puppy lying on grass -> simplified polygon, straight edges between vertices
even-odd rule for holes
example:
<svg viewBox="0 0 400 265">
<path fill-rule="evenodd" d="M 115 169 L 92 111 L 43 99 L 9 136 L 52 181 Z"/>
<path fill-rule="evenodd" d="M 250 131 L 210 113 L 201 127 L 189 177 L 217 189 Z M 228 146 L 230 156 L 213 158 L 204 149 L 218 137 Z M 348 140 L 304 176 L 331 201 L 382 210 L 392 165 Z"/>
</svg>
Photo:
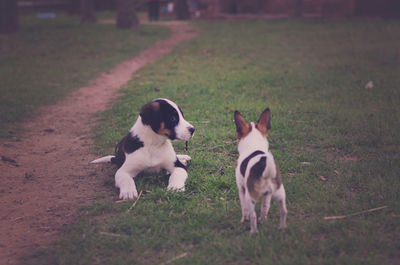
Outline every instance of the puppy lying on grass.
<svg viewBox="0 0 400 265">
<path fill-rule="evenodd" d="M 191 159 L 188 155 L 176 155 L 171 140 L 182 140 L 187 141 L 192 138 L 195 130 L 193 126 L 184 119 L 182 110 L 173 102 L 167 99 L 156 99 L 143 106 L 139 116 L 127 135 L 117 144 L 115 151 L 115 155 L 110 155 L 99 158 L 90 163 L 100 163 L 109 162 L 119 166 L 115 176 L 115 184 L 120 190 L 119 198 L 124 200 L 137 198 L 138 194 L 134 179 L 141 171 L 152 172 L 157 172 L 165 168 L 170 174 L 168 189 L 172 190 L 185 191 L 185 182 L 188 176 L 186 167 L 187 161 Z"/>
</svg>

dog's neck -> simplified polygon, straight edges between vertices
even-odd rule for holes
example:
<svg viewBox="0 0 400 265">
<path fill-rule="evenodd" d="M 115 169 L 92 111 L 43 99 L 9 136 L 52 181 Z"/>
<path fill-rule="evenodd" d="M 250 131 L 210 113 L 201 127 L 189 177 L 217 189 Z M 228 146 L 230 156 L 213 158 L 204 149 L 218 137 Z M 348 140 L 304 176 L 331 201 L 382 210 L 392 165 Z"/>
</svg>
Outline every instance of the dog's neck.
<svg viewBox="0 0 400 265">
<path fill-rule="evenodd" d="M 243 138 L 239 140 L 238 146 L 239 156 L 247 156 L 253 152 L 257 150 L 259 150 L 263 151 L 267 153 L 269 150 L 269 143 L 266 137 L 263 136 L 259 130 L 255 127 L 254 123 L 251 123 L 252 129 L 250 133 L 246 136 Z"/>
<path fill-rule="evenodd" d="M 146 147 L 146 145 L 159 146 L 165 144 L 165 143 L 170 140 L 166 137 L 162 135 L 155 133 L 149 125 L 144 125 L 142 121 L 140 115 L 137 120 L 130 130 L 130 134 L 138 135 L 141 141 L 143 142 Z"/>
</svg>

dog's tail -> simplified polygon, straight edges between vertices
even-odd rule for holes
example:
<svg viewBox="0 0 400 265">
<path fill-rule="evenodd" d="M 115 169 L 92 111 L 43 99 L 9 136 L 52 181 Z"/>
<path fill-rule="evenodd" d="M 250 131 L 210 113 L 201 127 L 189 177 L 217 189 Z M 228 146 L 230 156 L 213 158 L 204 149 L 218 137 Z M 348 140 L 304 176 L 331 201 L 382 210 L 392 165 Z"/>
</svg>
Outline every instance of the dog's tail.
<svg viewBox="0 0 400 265">
<path fill-rule="evenodd" d="M 115 156 L 111 155 L 107 155 L 109 156 L 105 156 L 94 160 L 89 163 L 110 163 Z"/>
</svg>

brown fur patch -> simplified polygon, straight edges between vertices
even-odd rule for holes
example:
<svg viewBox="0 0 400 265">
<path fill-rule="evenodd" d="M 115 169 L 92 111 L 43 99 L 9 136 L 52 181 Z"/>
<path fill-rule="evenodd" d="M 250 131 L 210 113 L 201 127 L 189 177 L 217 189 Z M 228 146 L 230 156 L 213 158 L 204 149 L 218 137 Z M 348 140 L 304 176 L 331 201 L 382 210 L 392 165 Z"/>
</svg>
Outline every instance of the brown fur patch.
<svg viewBox="0 0 400 265">
<path fill-rule="evenodd" d="M 358 162 L 359 160 L 359 158 L 357 156 L 353 155 L 349 155 L 343 154 L 339 152 L 336 152 L 328 154 L 328 160 L 331 161 L 349 162 Z"/>
<path fill-rule="evenodd" d="M 266 137 L 268 136 L 268 132 L 270 132 L 268 130 L 264 130 L 264 127 L 259 125 L 257 122 L 255 125 L 256 129 L 258 129 L 262 134 L 263 135 Z"/>
<path fill-rule="evenodd" d="M 238 139 L 241 139 L 245 137 L 251 132 L 252 128 L 250 124 L 245 121 L 243 117 L 239 111 L 235 111 L 234 117 L 235 123 L 237 129 L 237 133 Z"/>
<path fill-rule="evenodd" d="M 163 135 L 167 137 L 169 137 L 170 136 L 172 132 L 169 129 L 165 128 L 165 124 L 163 121 L 160 126 L 160 128 L 157 132 L 158 134 Z"/>
<path fill-rule="evenodd" d="M 282 182 L 280 170 L 277 164 L 275 163 L 276 170 L 276 174 L 275 178 L 272 178 L 273 183 L 276 185 L 276 189 L 279 189 L 282 184 Z"/>
<path fill-rule="evenodd" d="M 269 108 L 266 108 L 260 116 L 255 126 L 266 138 L 268 135 L 268 133 L 271 128 L 271 119 L 270 112 Z"/>
<path fill-rule="evenodd" d="M 160 108 L 160 104 L 158 102 L 154 101 L 152 101 L 143 106 L 140 113 L 141 116 L 146 116 L 146 117 L 151 115 L 152 113 L 157 112 Z"/>
<path fill-rule="evenodd" d="M 262 175 L 266 167 L 266 160 L 267 160 L 266 156 L 262 156 L 259 161 L 255 164 L 253 166 L 250 170 L 249 176 L 247 180 L 247 187 L 249 191 L 250 195 L 252 199 L 257 200 L 259 199 L 266 184 L 266 180 Z"/>
</svg>

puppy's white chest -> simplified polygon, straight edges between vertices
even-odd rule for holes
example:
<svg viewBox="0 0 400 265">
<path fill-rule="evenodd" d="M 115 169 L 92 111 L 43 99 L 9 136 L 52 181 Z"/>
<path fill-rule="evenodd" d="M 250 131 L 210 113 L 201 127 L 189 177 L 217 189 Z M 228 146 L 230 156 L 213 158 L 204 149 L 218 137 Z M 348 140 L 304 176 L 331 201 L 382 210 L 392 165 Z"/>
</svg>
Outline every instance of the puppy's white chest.
<svg viewBox="0 0 400 265">
<path fill-rule="evenodd" d="M 166 163 L 170 163 L 171 161 L 175 161 L 176 157 L 176 155 L 170 142 L 166 142 L 164 145 L 160 146 L 152 146 L 147 149 L 147 166 L 149 169 L 154 168 L 161 167 Z"/>
</svg>

